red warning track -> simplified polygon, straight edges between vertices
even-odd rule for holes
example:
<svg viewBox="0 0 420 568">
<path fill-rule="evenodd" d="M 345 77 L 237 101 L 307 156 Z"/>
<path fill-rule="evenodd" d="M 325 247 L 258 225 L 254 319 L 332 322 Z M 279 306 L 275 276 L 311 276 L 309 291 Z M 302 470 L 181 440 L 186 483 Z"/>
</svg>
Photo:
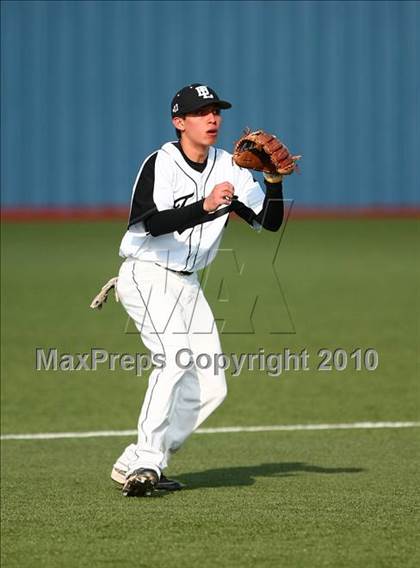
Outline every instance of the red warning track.
<svg viewBox="0 0 420 568">
<path fill-rule="evenodd" d="M 127 220 L 129 211 L 127 207 L 116 207 L 77 208 L 6 208 L 1 210 L 1 220 L 5 222 L 29 222 L 40 221 L 44 222 L 71 221 L 82 221 Z M 291 215 L 291 219 L 343 219 L 360 218 L 379 219 L 420 218 L 420 207 L 380 207 L 358 208 L 351 207 L 335 208 L 307 208 L 294 206 Z"/>
<path fill-rule="evenodd" d="M 76 208 L 71 207 L 67 208 L 6 208 L 1 210 L 1 221 L 18 222 L 47 221 L 55 222 L 60 221 L 83 221 L 122 220 L 127 220 L 129 211 L 127 207 L 112 207 Z"/>
</svg>

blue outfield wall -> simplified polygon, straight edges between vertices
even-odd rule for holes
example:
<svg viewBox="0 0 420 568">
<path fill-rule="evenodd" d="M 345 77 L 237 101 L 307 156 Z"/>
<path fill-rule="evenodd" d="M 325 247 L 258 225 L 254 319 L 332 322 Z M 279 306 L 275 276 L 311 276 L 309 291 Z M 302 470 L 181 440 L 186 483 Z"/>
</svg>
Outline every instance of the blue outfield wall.
<svg viewBox="0 0 420 568">
<path fill-rule="evenodd" d="M 287 197 L 294 197 L 297 205 L 321 207 L 356 206 L 408 206 L 420 203 L 416 178 L 419 149 L 416 100 L 420 23 L 418 2 L 355 2 L 193 1 L 189 2 L 3 1 L 1 5 L 2 122 L 1 173 L 3 207 L 43 207 L 127 205 L 137 170 L 144 157 L 174 135 L 169 113 L 170 99 L 181 86 L 191 82 L 208 83 L 235 106 L 224 114 L 224 126 L 218 144 L 229 150 L 245 126 L 275 131 L 293 151 L 303 155 L 300 175 L 288 180 Z"/>
</svg>

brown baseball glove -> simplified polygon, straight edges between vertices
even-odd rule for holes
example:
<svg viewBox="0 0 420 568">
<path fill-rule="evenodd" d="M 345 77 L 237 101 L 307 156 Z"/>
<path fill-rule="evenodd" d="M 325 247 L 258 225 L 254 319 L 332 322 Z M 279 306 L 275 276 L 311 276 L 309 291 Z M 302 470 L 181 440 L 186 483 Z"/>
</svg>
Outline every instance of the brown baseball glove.
<svg viewBox="0 0 420 568">
<path fill-rule="evenodd" d="M 289 175 L 297 169 L 297 162 L 302 156 L 292 156 L 285 145 L 273 135 L 260 130 L 252 132 L 248 129 L 244 131 L 244 135 L 235 143 L 233 159 L 238 166 L 271 174 Z"/>
</svg>

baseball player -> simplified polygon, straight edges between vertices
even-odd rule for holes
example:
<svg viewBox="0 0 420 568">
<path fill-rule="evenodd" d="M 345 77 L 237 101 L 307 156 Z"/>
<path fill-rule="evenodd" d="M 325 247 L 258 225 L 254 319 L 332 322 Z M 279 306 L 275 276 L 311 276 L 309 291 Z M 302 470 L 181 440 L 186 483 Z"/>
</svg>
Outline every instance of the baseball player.
<svg viewBox="0 0 420 568">
<path fill-rule="evenodd" d="M 230 212 L 235 212 L 253 228 L 277 231 L 283 221 L 282 178 L 280 174 L 265 174 L 265 193 L 249 171 L 236 165 L 231 154 L 214 146 L 222 123 L 221 111 L 231 107 L 230 103 L 219 98 L 215 91 L 206 85 L 195 83 L 182 88 L 174 97 L 171 107 L 172 122 L 176 130 L 178 140 L 166 143 L 146 158 L 140 168 L 133 188 L 128 228 L 121 242 L 120 255 L 125 259 L 119 272 L 117 290 L 121 303 L 135 324 L 154 360 L 159 362 L 151 374 L 139 418 L 137 443 L 128 446 L 114 464 L 111 477 L 123 486 L 123 496 L 149 495 L 155 488 L 178 489 L 182 486 L 162 475 L 172 455 L 188 437 L 223 401 L 227 392 L 224 371 L 211 368 L 204 369 L 194 364 L 195 358 L 204 353 L 212 358 L 222 354 L 219 336 L 211 310 L 200 287 L 197 271 L 207 266 L 215 258 Z"/>
</svg>

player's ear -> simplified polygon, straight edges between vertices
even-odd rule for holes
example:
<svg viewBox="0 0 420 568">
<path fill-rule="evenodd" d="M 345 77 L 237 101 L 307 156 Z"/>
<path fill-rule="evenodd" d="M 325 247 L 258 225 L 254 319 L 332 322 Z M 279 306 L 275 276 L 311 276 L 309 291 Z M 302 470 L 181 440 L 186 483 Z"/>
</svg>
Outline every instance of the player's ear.
<svg viewBox="0 0 420 568">
<path fill-rule="evenodd" d="M 172 120 L 173 125 L 177 130 L 181 131 L 185 130 L 184 121 L 183 117 L 173 117 Z"/>
</svg>

